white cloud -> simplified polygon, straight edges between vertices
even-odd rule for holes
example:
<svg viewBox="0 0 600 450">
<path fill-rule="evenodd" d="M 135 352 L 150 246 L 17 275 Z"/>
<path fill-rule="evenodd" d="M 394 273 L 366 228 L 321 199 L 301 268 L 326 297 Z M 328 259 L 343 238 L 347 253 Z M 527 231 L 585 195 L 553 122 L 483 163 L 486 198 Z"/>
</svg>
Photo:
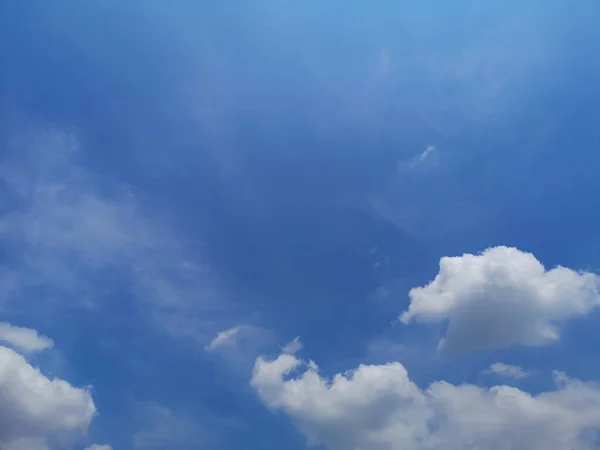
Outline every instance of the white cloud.
<svg viewBox="0 0 600 450">
<path fill-rule="evenodd" d="M 230 329 L 222 331 L 217 333 L 217 335 L 209 344 L 205 346 L 205 351 L 214 351 L 224 346 L 229 345 L 235 345 L 236 337 L 239 333 L 240 327 L 235 327 Z"/>
<path fill-rule="evenodd" d="M 517 379 L 521 379 L 526 377 L 530 374 L 524 370 L 519 366 L 506 364 L 504 363 L 498 362 L 492 364 L 486 371 L 486 373 L 499 375 L 513 378 Z"/>
<path fill-rule="evenodd" d="M 112 447 L 109 445 L 102 445 L 94 444 L 84 449 L 87 450 L 112 450 Z"/>
<path fill-rule="evenodd" d="M 54 342 L 49 338 L 38 334 L 36 330 L 20 327 L 13 326 L 5 322 L 0 323 L 0 340 L 13 346 L 22 351 L 29 352 L 34 352 L 46 350 L 51 348 L 54 346 Z"/>
<path fill-rule="evenodd" d="M 533 255 L 514 248 L 497 247 L 489 249 L 478 255 L 466 254 L 459 257 L 443 257 L 440 261 L 439 273 L 429 285 L 412 289 L 409 294 L 411 303 L 408 310 L 401 315 L 402 322 L 407 323 L 413 320 L 424 323 L 449 322 L 445 337 L 440 343 L 440 347 L 457 350 L 487 349 L 508 347 L 517 344 L 540 346 L 560 340 L 560 324 L 569 319 L 584 315 L 599 305 L 598 276 L 587 272 L 577 272 L 562 266 L 547 270 Z"/>
<path fill-rule="evenodd" d="M 400 173 L 405 174 L 406 172 L 410 172 L 418 170 L 425 170 L 430 169 L 438 163 L 436 146 L 429 145 L 423 151 L 412 158 L 408 160 L 402 160 L 397 162 L 397 168 Z"/>
<path fill-rule="evenodd" d="M 409 166 L 412 170 L 422 165 L 426 162 L 431 162 L 435 155 L 436 149 L 434 146 L 428 146 L 422 153 L 416 156 L 410 161 Z"/>
<path fill-rule="evenodd" d="M 283 347 L 282 352 L 288 354 L 295 354 L 300 351 L 303 347 L 303 345 L 299 337 L 295 337 L 294 339 Z"/>
<path fill-rule="evenodd" d="M 423 390 L 411 381 L 404 367 L 399 362 L 380 365 L 362 365 L 352 372 L 335 375 L 331 381 L 322 377 L 314 363 L 305 364 L 293 355 L 281 354 L 274 362 L 259 358 L 256 362 L 251 382 L 263 402 L 272 409 L 283 411 L 306 436 L 310 444 L 324 446 L 329 450 L 365 449 L 374 450 L 545 450 L 549 448 L 587 450 L 593 448 L 587 434 L 600 429 L 600 385 L 558 377 L 556 390 L 535 395 L 507 386 L 497 386 L 487 389 L 468 384 L 455 385 L 442 381 L 433 383 Z"/>
<path fill-rule="evenodd" d="M 46 439 L 75 439 L 81 437 L 86 431 L 91 421 L 96 414 L 96 408 L 88 389 L 74 387 L 64 380 L 58 379 L 49 379 L 38 370 L 30 365 L 23 356 L 8 348 L 0 346 L 0 448 L 44 448 Z"/>
</svg>

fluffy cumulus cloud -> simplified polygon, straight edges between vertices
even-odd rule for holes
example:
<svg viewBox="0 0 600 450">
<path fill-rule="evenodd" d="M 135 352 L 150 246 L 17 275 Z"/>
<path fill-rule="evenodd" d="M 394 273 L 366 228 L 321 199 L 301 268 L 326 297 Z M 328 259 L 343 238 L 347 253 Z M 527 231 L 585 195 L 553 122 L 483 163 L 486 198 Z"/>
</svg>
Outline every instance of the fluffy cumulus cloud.
<svg viewBox="0 0 600 450">
<path fill-rule="evenodd" d="M 469 384 L 455 385 L 442 381 L 433 383 L 423 390 L 416 385 L 400 362 L 381 365 L 361 365 L 355 370 L 327 379 L 319 374 L 318 367 L 312 362 L 306 363 L 289 354 L 283 354 L 271 362 L 260 357 L 256 362 L 251 382 L 262 401 L 272 409 L 285 412 L 313 445 L 323 445 L 330 450 L 366 449 L 377 450 L 542 450 L 549 448 L 583 450 L 595 448 L 594 436 L 600 425 L 600 385 L 570 379 L 560 373 L 556 377 L 556 389 L 535 395 L 507 386 L 496 386 L 488 389 Z"/>
<path fill-rule="evenodd" d="M 24 352 L 34 352 L 46 350 L 53 347 L 54 343 L 50 338 L 39 335 L 37 331 L 32 329 L 21 327 L 12 326 L 11 324 L 5 322 L 0 324 L 0 340 L 13 346 Z"/>
<path fill-rule="evenodd" d="M 407 323 L 413 320 L 424 323 L 449 323 L 446 334 L 439 347 L 456 350 L 490 349 L 507 347 L 517 344 L 540 346 L 557 341 L 560 337 L 560 325 L 566 320 L 584 315 L 600 303 L 598 276 L 592 273 L 579 272 L 563 267 L 547 269 L 532 254 L 508 247 L 494 247 L 478 255 L 466 254 L 462 256 L 441 258 L 439 272 L 433 281 L 424 287 L 413 288 L 410 292 L 410 307 L 401 316 L 402 322 Z"/>
<path fill-rule="evenodd" d="M 84 449 L 87 450 L 112 450 L 112 447 L 109 445 L 102 445 L 94 444 Z"/>
<path fill-rule="evenodd" d="M 75 387 L 62 379 L 49 379 L 36 368 L 30 365 L 22 355 L 7 347 L 0 347 L 0 448 L 17 449 L 25 448 L 29 449 L 46 448 L 46 442 L 54 440 L 69 441 L 83 436 L 96 413 L 96 408 L 88 389 Z"/>
</svg>

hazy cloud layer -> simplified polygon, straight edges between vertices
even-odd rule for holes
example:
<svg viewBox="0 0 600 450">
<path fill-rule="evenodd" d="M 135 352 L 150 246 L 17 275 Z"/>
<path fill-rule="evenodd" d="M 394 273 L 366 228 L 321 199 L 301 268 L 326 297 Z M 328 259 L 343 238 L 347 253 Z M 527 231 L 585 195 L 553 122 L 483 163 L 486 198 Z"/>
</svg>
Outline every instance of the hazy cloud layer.
<svg viewBox="0 0 600 450">
<path fill-rule="evenodd" d="M 211 314 L 227 308 L 228 302 L 216 293 L 212 274 L 203 262 L 190 259 L 183 245 L 160 217 L 145 210 L 128 187 L 115 183 L 107 186 L 86 170 L 81 161 L 84 155 L 76 136 L 54 130 L 32 130 L 12 140 L 8 156 L 0 166 L 0 176 L 11 199 L 0 222 L 0 238 L 14 259 L 5 274 L 8 281 L 0 286 L 3 290 L 4 306 L 9 309 L 32 307 L 31 302 L 19 302 L 38 286 L 44 286 L 49 294 L 37 303 L 36 309 L 28 312 L 55 314 L 66 308 L 98 308 L 114 293 L 112 280 L 116 276 L 128 282 L 134 307 L 139 313 L 155 320 L 169 332 L 207 342 L 209 334 L 218 325 L 213 323 Z M 98 285 L 99 278 L 109 281 Z"/>
</svg>

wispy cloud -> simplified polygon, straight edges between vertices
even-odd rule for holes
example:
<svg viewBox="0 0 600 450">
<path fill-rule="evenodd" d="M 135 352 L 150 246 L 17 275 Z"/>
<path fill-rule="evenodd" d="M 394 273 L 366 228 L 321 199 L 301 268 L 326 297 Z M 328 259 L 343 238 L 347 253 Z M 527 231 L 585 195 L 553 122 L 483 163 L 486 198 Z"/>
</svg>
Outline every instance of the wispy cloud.
<svg viewBox="0 0 600 450">
<path fill-rule="evenodd" d="M 409 170 L 414 170 L 418 168 L 430 168 L 437 164 L 437 151 L 435 146 L 429 145 L 423 151 L 407 161 L 398 161 L 398 169 L 402 171 Z"/>
<path fill-rule="evenodd" d="M 205 351 L 211 353 L 219 355 L 226 363 L 245 373 L 251 366 L 255 359 L 273 339 L 272 332 L 261 327 L 246 324 L 236 326 L 232 328 L 218 332 L 216 336 L 210 343 L 205 346 Z"/>
<path fill-rule="evenodd" d="M 214 351 L 225 346 L 230 345 L 234 345 L 236 341 L 236 337 L 239 333 L 240 327 L 235 327 L 230 329 L 222 331 L 217 333 L 217 335 L 209 344 L 205 346 L 205 351 Z"/>
<path fill-rule="evenodd" d="M 102 183 L 80 163 L 80 143 L 73 135 L 51 130 L 26 133 L 11 142 L 7 158 L 0 167 L 0 179 L 4 185 L 8 199 L 2 207 L 4 215 L 0 222 L 0 239 L 11 258 L 6 275 L 8 282 L 3 285 L 3 308 L 40 314 L 57 312 L 66 308 L 99 308 L 114 295 L 113 279 L 126 279 L 135 300 L 132 306 L 136 313 L 159 321 L 169 332 L 206 340 L 212 331 L 210 314 L 227 308 L 227 301 L 218 295 L 213 283 L 214 276 L 197 254 L 189 255 L 186 248 L 191 243 L 175 238 L 171 225 L 141 206 L 132 191 L 123 185 Z M 39 297 L 39 287 L 44 287 L 45 297 L 34 302 L 29 299 Z"/>
<path fill-rule="evenodd" d="M 214 434 L 207 429 L 203 428 L 197 421 L 175 412 L 165 406 L 153 403 L 144 403 L 141 408 L 140 415 L 144 425 L 142 429 L 134 435 L 133 442 L 133 448 L 136 450 L 148 450 L 189 448 L 191 442 L 197 448 L 209 447 L 214 444 L 215 438 Z"/>
</svg>

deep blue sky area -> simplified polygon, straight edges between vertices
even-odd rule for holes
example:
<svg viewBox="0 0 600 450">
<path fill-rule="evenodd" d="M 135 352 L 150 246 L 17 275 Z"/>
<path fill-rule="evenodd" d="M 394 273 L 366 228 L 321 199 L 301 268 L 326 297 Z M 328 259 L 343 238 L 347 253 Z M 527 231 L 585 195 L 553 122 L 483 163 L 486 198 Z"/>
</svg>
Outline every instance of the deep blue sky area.
<svg viewBox="0 0 600 450">
<path fill-rule="evenodd" d="M 434 391 L 424 394 L 437 422 L 425 437 L 392 427 L 422 414 L 374 401 L 387 385 L 383 378 L 347 378 L 358 390 L 336 390 L 334 376 L 361 367 L 380 368 L 391 361 L 401 363 L 420 390 L 437 380 L 482 387 L 509 384 L 533 395 L 547 391 L 553 400 L 571 390 L 555 386 L 551 376 L 556 369 L 584 382 L 600 380 L 597 281 L 578 284 L 600 272 L 600 3 L 595 0 L 320 1 L 268 0 L 244 1 L 3 1 L 0 9 L 0 322 L 48 336 L 54 344 L 43 352 L 26 350 L 12 338 L 0 335 L 10 355 L 24 354 L 26 364 L 91 395 L 96 413 L 77 430 L 58 424 L 42 426 L 42 417 L 22 425 L 0 412 L 0 445 L 11 449 L 303 449 L 310 445 L 329 450 L 439 450 L 442 440 L 450 450 L 543 448 L 526 430 L 541 432 L 551 419 L 523 419 L 503 448 L 488 426 L 477 430 Z M 327 392 L 321 393 L 295 370 L 268 384 L 256 359 L 273 360 L 282 354 L 316 362 Z M 563 443 L 587 450 L 600 420 L 565 417 L 559 423 L 577 424 Z M 443 275 L 440 258 L 475 254 L 474 261 Z M 530 253 L 548 270 L 538 280 L 518 257 Z M 0 398 L 24 380 L 12 382 L 0 358 Z M 413 288 L 427 286 L 440 272 L 441 288 L 428 285 L 418 306 Z M 297 352 L 282 348 L 297 336 L 304 347 Z M 570 269 L 565 278 L 551 278 L 556 266 Z M 24 411 L 43 410 L 33 397 Z M 400 320 L 411 305 L 415 320 Z M 441 339 L 460 350 L 437 347 Z M 502 259 L 503 246 L 516 249 Z"/>
</svg>

